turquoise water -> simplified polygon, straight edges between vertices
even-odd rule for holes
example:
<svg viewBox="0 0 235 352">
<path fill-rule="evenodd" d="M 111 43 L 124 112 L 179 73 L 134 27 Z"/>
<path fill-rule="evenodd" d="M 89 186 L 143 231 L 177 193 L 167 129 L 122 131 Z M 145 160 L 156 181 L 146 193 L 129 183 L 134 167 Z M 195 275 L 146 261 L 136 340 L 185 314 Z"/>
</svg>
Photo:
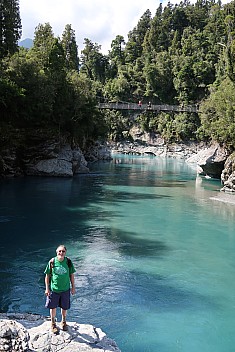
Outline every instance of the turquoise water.
<svg viewBox="0 0 235 352">
<path fill-rule="evenodd" d="M 76 292 L 69 315 L 69 319 L 92 324 L 102 328 L 109 336 L 115 340 L 123 352 L 230 352 L 234 351 L 235 339 L 235 205 L 226 204 L 214 200 L 221 185 L 218 181 L 206 180 L 196 176 L 195 168 L 181 161 L 149 157 L 130 157 L 117 155 L 112 162 L 92 164 L 90 175 L 81 175 L 72 179 L 26 178 L 0 181 L 0 228 L 1 238 L 0 277 L 2 284 L 0 288 L 0 310 L 11 312 L 29 312 L 47 315 L 48 311 L 44 307 L 44 281 L 43 272 L 46 262 L 54 255 L 57 244 L 64 243 L 68 246 L 68 254 L 76 265 Z"/>
</svg>

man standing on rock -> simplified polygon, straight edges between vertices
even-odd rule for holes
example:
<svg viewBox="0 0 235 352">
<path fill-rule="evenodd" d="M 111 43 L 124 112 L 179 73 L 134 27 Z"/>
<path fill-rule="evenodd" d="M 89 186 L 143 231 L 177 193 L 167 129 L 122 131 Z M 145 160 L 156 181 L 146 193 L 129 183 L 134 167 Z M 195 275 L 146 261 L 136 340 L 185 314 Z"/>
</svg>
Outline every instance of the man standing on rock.
<svg viewBox="0 0 235 352">
<path fill-rule="evenodd" d="M 59 245 L 56 251 L 57 256 L 51 259 L 48 263 L 44 272 L 45 274 L 45 284 L 46 303 L 45 307 L 50 309 L 51 324 L 51 328 L 53 333 L 58 333 L 59 331 L 56 325 L 56 311 L 57 307 L 61 307 L 61 312 L 62 318 L 61 327 L 63 331 L 67 331 L 68 327 L 66 321 L 67 310 L 70 308 L 70 291 L 73 296 L 75 293 L 74 272 L 76 271 L 70 258 L 66 257 L 66 247 L 63 245 Z M 71 291 L 70 288 L 70 282 L 71 284 Z"/>
</svg>

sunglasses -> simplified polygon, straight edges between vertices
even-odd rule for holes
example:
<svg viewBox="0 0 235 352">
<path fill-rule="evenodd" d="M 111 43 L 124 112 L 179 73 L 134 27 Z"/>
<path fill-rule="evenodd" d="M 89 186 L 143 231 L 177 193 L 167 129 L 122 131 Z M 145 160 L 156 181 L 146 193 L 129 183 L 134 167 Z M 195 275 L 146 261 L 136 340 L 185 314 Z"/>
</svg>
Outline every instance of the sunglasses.
<svg viewBox="0 0 235 352">
<path fill-rule="evenodd" d="M 63 250 L 58 250 L 58 252 L 66 253 L 65 252 L 67 251 Z"/>
</svg>

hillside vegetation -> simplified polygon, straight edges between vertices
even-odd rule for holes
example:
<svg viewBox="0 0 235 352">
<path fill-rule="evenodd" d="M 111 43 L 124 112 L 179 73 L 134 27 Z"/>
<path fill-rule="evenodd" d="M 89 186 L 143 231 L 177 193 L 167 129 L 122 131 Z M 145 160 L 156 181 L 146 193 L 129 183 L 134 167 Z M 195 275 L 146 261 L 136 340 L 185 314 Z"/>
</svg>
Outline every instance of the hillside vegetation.
<svg viewBox="0 0 235 352">
<path fill-rule="evenodd" d="M 10 143 L 20 143 L 23 135 L 31 130 L 45 131 L 49 134 L 66 136 L 72 143 L 77 141 L 82 147 L 88 140 L 109 139 L 117 140 L 128 136 L 128 131 L 133 123 L 128 112 L 101 111 L 97 108 L 98 102 L 117 101 L 150 103 L 155 104 L 197 104 L 201 107 L 199 113 L 168 113 L 147 111 L 141 114 L 136 121 L 143 130 L 161 135 L 168 141 L 213 140 L 226 145 L 233 150 L 235 146 L 235 123 L 234 119 L 235 101 L 235 1 L 222 6 L 221 1 L 208 1 L 200 0 L 193 4 L 186 0 L 174 5 L 169 2 L 164 8 L 161 3 L 153 15 L 148 9 L 139 20 L 135 28 L 130 31 L 126 43 L 122 36 L 118 35 L 111 41 L 111 49 L 107 55 L 102 54 L 100 45 L 84 38 L 84 47 L 79 57 L 74 30 L 67 23 L 61 38 L 55 37 L 50 23 L 40 24 L 36 27 L 32 49 L 26 49 L 17 45 L 21 35 L 21 22 L 19 12 L 19 1 L 1 0 L 0 31 L 0 109 L 1 113 L 0 126 L 0 148 Z"/>
</svg>

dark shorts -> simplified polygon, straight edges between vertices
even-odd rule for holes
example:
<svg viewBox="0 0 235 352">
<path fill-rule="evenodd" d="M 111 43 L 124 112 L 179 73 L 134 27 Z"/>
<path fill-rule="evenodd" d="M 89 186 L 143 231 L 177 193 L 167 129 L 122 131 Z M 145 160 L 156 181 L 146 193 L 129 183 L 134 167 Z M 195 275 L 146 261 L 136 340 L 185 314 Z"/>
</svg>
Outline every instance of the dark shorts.
<svg viewBox="0 0 235 352">
<path fill-rule="evenodd" d="M 50 296 L 47 296 L 46 298 L 46 302 L 45 307 L 51 309 L 53 309 L 59 307 L 65 310 L 68 310 L 70 307 L 70 288 L 68 291 L 60 292 L 62 293 L 51 292 Z"/>
</svg>

